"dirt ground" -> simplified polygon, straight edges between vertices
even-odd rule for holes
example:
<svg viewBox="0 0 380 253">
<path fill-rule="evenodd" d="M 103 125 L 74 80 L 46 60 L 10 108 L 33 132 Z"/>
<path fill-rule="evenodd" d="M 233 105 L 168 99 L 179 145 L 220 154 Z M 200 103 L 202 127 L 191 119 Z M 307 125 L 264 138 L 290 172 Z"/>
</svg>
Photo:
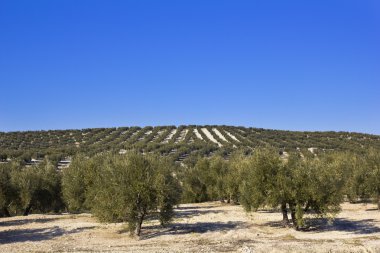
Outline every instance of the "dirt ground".
<svg viewBox="0 0 380 253">
<path fill-rule="evenodd" d="M 89 214 L 72 215 L 68 214 L 58 215 L 31 215 L 27 217 L 0 218 L 0 252 L 248 252 L 380 252 L 380 213 L 374 205 L 352 204 L 346 203 L 342 205 L 342 211 L 336 218 L 334 222 L 322 221 L 317 222 L 307 231 L 296 231 L 290 228 L 280 227 L 281 213 L 272 211 L 262 211 L 246 214 L 241 206 L 224 205 L 216 202 L 181 205 L 177 210 L 173 224 L 166 228 L 161 228 L 156 221 L 148 221 L 143 224 L 143 231 L 140 240 L 129 237 L 125 224 L 103 224 L 98 222 Z"/>
</svg>

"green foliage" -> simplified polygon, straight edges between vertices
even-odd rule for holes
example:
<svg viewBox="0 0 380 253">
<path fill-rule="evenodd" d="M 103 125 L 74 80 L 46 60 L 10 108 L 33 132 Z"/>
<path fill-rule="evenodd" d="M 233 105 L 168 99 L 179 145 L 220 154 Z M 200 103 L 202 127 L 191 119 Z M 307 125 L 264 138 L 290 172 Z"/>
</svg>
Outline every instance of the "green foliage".
<svg viewBox="0 0 380 253">
<path fill-rule="evenodd" d="M 116 155 L 110 154 L 98 156 L 93 159 L 86 160 L 80 157 L 75 158 L 72 165 L 68 170 L 64 172 L 63 181 L 63 191 L 66 202 L 70 210 L 78 211 L 86 207 L 90 209 L 92 213 L 102 221 L 112 222 L 119 221 L 124 221 L 128 222 L 131 234 L 140 234 L 142 222 L 148 215 L 157 213 L 162 225 L 167 224 L 171 219 L 173 215 L 173 207 L 178 201 L 180 197 L 180 188 L 178 183 L 172 174 L 175 170 L 172 163 L 165 159 L 160 158 L 156 156 L 144 155 L 135 152 L 131 152 L 126 155 Z"/>
<path fill-rule="evenodd" d="M 380 210 L 380 154 L 378 150 L 371 149 L 365 157 L 366 162 L 366 166 L 368 170 L 368 177 L 367 175 L 366 180 L 365 184 L 366 184 L 368 189 L 368 193 L 378 205 L 378 209 Z"/>
<path fill-rule="evenodd" d="M 62 206 L 60 188 L 60 176 L 53 165 L 48 161 L 44 161 L 43 163 L 29 167 L 18 168 L 12 171 L 12 184 L 19 195 L 17 201 L 19 208 L 22 209 L 24 215 L 28 215 L 32 209 L 38 212 L 58 211 Z"/>
<path fill-rule="evenodd" d="M 308 197 L 304 203 L 304 205 L 308 205 L 310 209 L 314 210 L 318 216 L 325 216 L 331 214 L 336 214 L 340 209 L 340 203 L 344 200 L 344 196 L 346 172 L 346 162 L 343 155 L 334 153 L 336 154 L 325 155 L 319 158 L 315 158 L 310 160 L 306 160 L 305 167 L 308 176 L 307 183 L 303 188 L 310 191 L 306 196 Z"/>
<path fill-rule="evenodd" d="M 298 228 L 304 225 L 303 217 L 305 212 L 311 210 L 318 216 L 323 217 L 336 214 L 340 209 L 340 204 L 343 200 L 343 196 L 345 183 L 345 166 L 338 154 L 328 155 L 317 158 L 306 159 L 297 154 L 291 154 L 287 160 L 282 160 L 271 150 L 266 149 L 264 150 L 255 150 L 254 154 L 245 161 L 242 162 L 244 167 L 242 171 L 241 196 L 241 202 L 247 211 L 255 210 L 261 207 L 269 206 L 276 207 L 280 205 L 282 210 L 284 223 L 286 226 L 288 221 L 287 214 L 287 205 L 291 214 L 293 225 Z"/>
<path fill-rule="evenodd" d="M 244 167 L 245 156 L 244 153 L 240 152 L 236 152 L 231 155 L 230 161 L 228 163 L 228 168 L 227 172 L 225 176 L 224 183 L 223 187 L 225 191 L 228 203 L 232 202 L 235 203 L 239 203 L 240 201 L 240 187 L 242 180 L 242 171 Z"/>
<path fill-rule="evenodd" d="M 369 149 L 368 151 L 361 155 L 350 153 L 344 154 L 344 158 L 346 170 L 346 193 L 349 200 L 353 202 L 360 201 L 368 201 L 372 200 L 379 205 L 378 206 L 380 211 L 380 156 L 379 150 L 373 149 Z"/>
<path fill-rule="evenodd" d="M 288 211 L 295 227 L 304 227 L 304 213 L 312 213 L 317 216 L 330 217 L 339 212 L 339 205 L 346 195 L 350 201 L 375 201 L 380 206 L 380 179 L 379 156 L 380 142 L 378 136 L 354 133 L 336 132 L 297 132 L 223 126 L 180 126 L 168 142 L 163 142 L 176 126 L 160 127 L 102 128 L 94 129 L 0 133 L 0 216 L 23 213 L 56 211 L 63 208 L 60 197 L 64 199 L 68 211 L 73 212 L 91 211 L 103 221 L 126 221 L 138 234 L 145 216 L 156 215 L 165 226 L 173 215 L 173 206 L 181 198 L 182 202 L 199 202 L 217 200 L 242 204 L 249 211 L 264 207 L 280 208 L 284 218 L 284 224 L 288 224 Z M 62 170 L 62 179 L 56 169 L 57 162 L 68 156 L 74 157 L 70 167 Z M 208 139 L 201 129 L 205 127 L 224 147 L 219 147 Z M 43 163 L 31 166 L 31 159 L 46 159 Z M 223 134 L 227 141 L 217 135 L 211 130 L 215 127 Z M 116 155 L 121 148 L 129 151 L 127 155 Z M 203 140 L 194 135 L 193 129 L 197 129 Z M 189 130 L 186 136 L 181 136 L 182 130 Z M 182 166 L 174 166 L 174 161 Z M 309 147 L 316 147 L 311 152 Z"/>
<path fill-rule="evenodd" d="M 354 154 L 346 154 L 345 157 L 347 169 L 346 188 L 346 194 L 348 198 L 351 202 L 361 201 L 365 201 L 369 200 L 370 196 L 368 186 L 368 179 L 370 176 L 370 172 L 366 165 L 367 163 L 363 156 L 359 156 Z"/>
<path fill-rule="evenodd" d="M 278 189 L 276 184 L 281 185 L 282 183 L 281 178 L 275 178 L 279 173 L 282 166 L 281 160 L 276 154 L 276 153 L 270 150 L 261 150 L 257 149 L 253 155 L 240 162 L 243 167 L 241 176 L 242 180 L 240 190 L 240 200 L 242 204 L 247 211 L 256 210 L 261 206 L 269 205 L 273 206 L 279 204 L 277 200 L 279 195 L 286 195 L 285 189 Z"/>
<path fill-rule="evenodd" d="M 207 125 L 205 126 L 178 126 L 176 134 L 166 143 L 162 142 L 176 126 L 143 127 L 99 128 L 76 130 L 33 131 L 0 133 L 0 161 L 4 161 L 8 158 L 14 160 L 18 159 L 28 163 L 32 158 L 36 159 L 48 157 L 51 161 L 53 157 L 63 157 L 72 156 L 81 153 L 91 157 L 103 152 L 117 152 L 121 149 L 132 150 L 138 150 L 142 152 L 151 152 L 165 154 L 169 152 L 176 152 L 177 154 L 170 153 L 172 158 L 179 162 L 180 152 L 188 151 L 187 155 L 206 156 L 213 152 L 227 148 L 250 149 L 268 147 L 289 152 L 301 149 L 304 156 L 313 155 L 307 149 L 313 147 L 316 154 L 327 152 L 331 150 L 340 151 L 350 151 L 357 154 L 364 154 L 369 148 L 380 149 L 380 140 L 378 136 L 366 134 L 343 132 L 301 132 L 272 130 L 253 128 Z M 199 129 L 207 128 L 216 140 L 224 146 L 220 147 L 214 143 Z M 183 141 L 177 142 L 182 130 L 189 130 Z M 221 138 L 211 130 L 216 127 L 225 138 Z M 197 129 L 203 140 L 199 139 L 194 133 L 193 129 Z M 238 141 L 233 138 L 228 134 L 234 135 Z"/>
<path fill-rule="evenodd" d="M 13 185 L 11 181 L 12 169 L 12 168 L 11 164 L 0 164 L 0 217 L 6 216 L 10 216 L 10 211 L 9 209 L 12 203 L 17 196 Z"/>
<path fill-rule="evenodd" d="M 200 202 L 212 200 L 219 200 L 223 201 L 227 198 L 227 193 L 225 188 L 225 184 L 226 176 L 229 170 L 227 162 L 220 157 L 215 156 L 210 159 L 206 158 L 202 158 L 198 160 L 194 167 L 188 169 L 185 173 L 183 181 L 183 202 Z"/>
<path fill-rule="evenodd" d="M 86 190 L 85 175 L 88 179 L 89 175 L 86 173 L 89 172 L 90 165 L 90 161 L 82 155 L 77 155 L 72 161 L 71 165 L 63 171 L 62 178 L 62 195 L 67 207 L 70 212 L 76 212 L 86 210 L 85 203 L 86 197 L 85 198 Z"/>
</svg>

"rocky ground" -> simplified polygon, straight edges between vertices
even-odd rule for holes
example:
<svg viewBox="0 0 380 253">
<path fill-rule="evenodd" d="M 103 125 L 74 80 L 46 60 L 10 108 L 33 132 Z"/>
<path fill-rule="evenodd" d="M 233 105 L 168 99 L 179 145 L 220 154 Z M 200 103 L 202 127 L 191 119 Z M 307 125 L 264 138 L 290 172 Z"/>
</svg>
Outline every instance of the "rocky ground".
<svg viewBox="0 0 380 253">
<path fill-rule="evenodd" d="M 262 211 L 246 214 L 241 206 L 224 205 L 216 202 L 181 205 L 177 210 L 173 224 L 166 228 L 161 228 L 155 220 L 148 221 L 143 224 L 142 236 L 138 239 L 129 237 L 125 224 L 101 224 L 89 214 L 72 215 L 68 214 L 58 215 L 31 215 L 27 217 L 0 218 L 0 252 L 267 252 L 380 252 L 380 213 L 374 205 L 352 204 L 346 203 L 342 205 L 342 211 L 333 222 L 323 221 L 316 222 L 308 231 L 296 231 L 290 228 L 280 227 L 281 213 L 272 211 Z"/>
</svg>

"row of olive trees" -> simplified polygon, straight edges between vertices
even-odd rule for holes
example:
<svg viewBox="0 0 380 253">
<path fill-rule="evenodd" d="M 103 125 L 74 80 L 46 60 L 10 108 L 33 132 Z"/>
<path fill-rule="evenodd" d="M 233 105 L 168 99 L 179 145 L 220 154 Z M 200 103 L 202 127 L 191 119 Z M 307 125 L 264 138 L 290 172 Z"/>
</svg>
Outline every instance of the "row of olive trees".
<svg viewBox="0 0 380 253">
<path fill-rule="evenodd" d="M 143 220 L 152 215 L 158 217 L 162 225 L 166 225 L 171 219 L 174 213 L 173 206 L 178 203 L 181 195 L 181 188 L 178 181 L 174 176 L 176 170 L 173 162 L 151 155 L 145 155 L 132 152 L 124 156 L 112 154 L 104 154 L 89 158 L 79 155 L 73 161 L 71 166 L 60 173 L 51 162 L 47 160 L 37 165 L 25 166 L 21 163 L 11 162 L 13 163 L 0 164 L 0 216 L 27 215 L 32 212 L 37 213 L 59 212 L 65 210 L 72 212 L 90 211 L 102 221 L 124 221 L 128 222 L 131 233 L 139 235 Z"/>
<path fill-rule="evenodd" d="M 166 225 L 171 219 L 173 215 L 173 206 L 178 203 L 180 197 L 181 191 L 179 184 L 173 174 L 175 170 L 172 162 L 155 156 L 138 154 L 133 152 L 124 156 L 108 154 L 109 155 L 98 155 L 91 159 L 79 156 L 74 159 L 70 167 L 64 170 L 62 181 L 63 196 L 69 210 L 73 212 L 86 211 L 90 211 L 101 220 L 109 222 L 120 221 L 124 221 L 128 223 L 131 234 L 140 235 L 141 228 L 143 220 L 149 216 L 154 215 L 158 217 L 162 225 Z"/>
<path fill-rule="evenodd" d="M 360 156 L 347 153 L 320 154 L 316 156 L 304 156 L 299 153 L 290 154 L 286 159 L 281 159 L 277 152 L 271 149 L 256 149 L 251 155 L 240 151 L 232 155 L 229 161 L 217 156 L 210 158 L 200 158 L 187 168 L 178 169 L 171 161 L 151 155 L 143 155 L 132 151 L 126 155 L 103 154 L 88 158 L 80 155 L 75 157 L 70 167 L 59 173 L 49 161 L 30 167 L 24 167 L 16 163 L 0 164 L 0 215 L 5 216 L 21 214 L 26 215 L 31 212 L 57 212 L 66 208 L 71 212 L 90 211 L 102 221 L 127 221 L 132 234 L 140 235 L 142 221 L 149 216 L 157 216 L 163 225 L 167 224 L 173 215 L 173 206 L 180 201 L 185 202 L 200 202 L 212 200 L 219 200 L 223 202 L 241 203 L 247 211 L 255 210 L 261 207 L 281 208 L 284 225 L 290 225 L 289 212 L 293 226 L 297 228 L 304 226 L 304 213 L 312 213 L 320 217 L 332 215 L 338 212 L 345 197 L 352 201 L 365 200 L 375 200 L 380 205 L 380 157 L 378 152 L 372 150 Z"/>
<path fill-rule="evenodd" d="M 356 155 L 349 153 L 337 153 L 321 154 L 317 156 L 305 156 L 300 153 L 291 154 L 286 159 L 282 159 L 273 149 L 257 149 L 253 154 L 248 156 L 237 153 L 228 162 L 218 157 L 200 159 L 195 165 L 184 172 L 181 176 L 183 183 L 183 192 L 182 201 L 187 202 L 199 202 L 213 200 L 230 201 L 241 203 L 247 211 L 256 210 L 261 207 L 279 207 L 283 215 L 283 222 L 286 226 L 290 224 L 288 213 L 290 213 L 292 222 L 295 228 L 304 226 L 304 214 L 308 212 L 320 217 L 332 216 L 340 210 L 340 204 L 346 197 L 351 201 L 367 201 L 371 199 L 378 203 L 380 210 L 380 157 L 378 152 L 371 150 L 363 155 Z"/>
</svg>

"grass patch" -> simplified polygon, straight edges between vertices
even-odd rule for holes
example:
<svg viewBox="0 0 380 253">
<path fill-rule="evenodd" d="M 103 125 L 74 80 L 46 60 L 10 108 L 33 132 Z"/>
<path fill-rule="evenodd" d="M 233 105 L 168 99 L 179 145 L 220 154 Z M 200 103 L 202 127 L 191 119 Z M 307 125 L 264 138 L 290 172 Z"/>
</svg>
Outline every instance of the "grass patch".
<svg viewBox="0 0 380 253">
<path fill-rule="evenodd" d="M 280 238 L 283 240 L 297 240 L 297 239 L 294 235 L 288 234 L 285 235 Z"/>
</svg>

